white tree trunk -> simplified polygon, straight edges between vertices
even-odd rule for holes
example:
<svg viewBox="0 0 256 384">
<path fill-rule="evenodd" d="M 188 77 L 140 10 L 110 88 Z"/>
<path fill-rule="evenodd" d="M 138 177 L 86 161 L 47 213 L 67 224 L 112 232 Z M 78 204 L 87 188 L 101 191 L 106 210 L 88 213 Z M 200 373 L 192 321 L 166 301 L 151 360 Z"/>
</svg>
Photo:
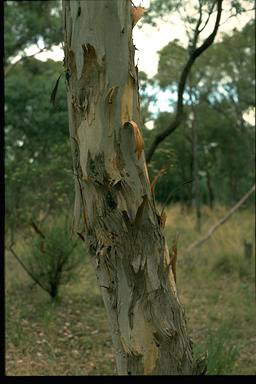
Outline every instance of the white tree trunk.
<svg viewBox="0 0 256 384">
<path fill-rule="evenodd" d="M 138 71 L 134 64 L 134 47 L 132 37 L 131 2 L 127 0 L 64 1 L 65 63 L 67 74 L 67 86 L 70 132 L 75 175 L 75 224 L 79 232 L 86 236 L 90 253 L 104 301 L 109 321 L 115 351 L 118 375 L 154 374 L 192 374 L 191 344 L 186 329 L 184 313 L 178 299 L 172 272 L 169 266 L 170 259 L 163 232 L 163 221 L 156 209 L 150 186 L 143 148 L 143 141 L 140 129 L 140 109 L 138 91 Z"/>
</svg>

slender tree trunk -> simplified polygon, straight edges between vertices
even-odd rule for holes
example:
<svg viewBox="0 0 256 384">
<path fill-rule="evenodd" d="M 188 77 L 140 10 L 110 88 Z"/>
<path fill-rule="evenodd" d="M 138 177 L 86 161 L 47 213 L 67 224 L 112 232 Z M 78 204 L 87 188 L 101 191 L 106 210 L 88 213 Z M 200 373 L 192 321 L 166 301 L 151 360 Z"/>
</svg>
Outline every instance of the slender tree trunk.
<svg viewBox="0 0 256 384">
<path fill-rule="evenodd" d="M 187 212 L 190 213 L 192 208 L 193 208 L 193 200 L 194 194 L 193 187 L 193 183 L 190 183 L 188 186 L 186 196 L 187 194 L 187 200 L 186 204 L 187 208 Z M 194 178 L 194 162 L 193 149 L 192 147 L 192 151 L 190 154 L 189 172 L 189 177 L 192 181 Z"/>
<path fill-rule="evenodd" d="M 192 132 L 192 145 L 193 167 L 193 177 L 194 181 L 193 190 L 193 195 L 194 205 L 196 213 L 196 229 L 200 234 L 201 230 L 201 212 L 200 191 L 200 185 L 199 180 L 198 165 L 197 136 L 196 118 L 196 114 L 194 108 L 193 107 L 193 111 Z"/>
<path fill-rule="evenodd" d="M 196 94 L 193 98 L 193 92 L 192 77 L 190 74 L 189 79 L 189 95 L 191 104 L 192 114 L 191 128 L 192 130 L 192 161 L 193 167 L 192 165 L 193 185 L 193 204 L 195 209 L 196 215 L 196 229 L 200 234 L 201 230 L 201 212 L 200 185 L 198 169 L 198 151 L 197 146 L 198 148 L 197 127 L 197 117 L 196 108 L 194 104 L 194 98 L 196 98 Z"/>
<path fill-rule="evenodd" d="M 75 225 L 78 225 L 80 234 L 84 231 L 107 313 L 116 357 L 117 371 L 119 375 L 154 374 L 192 374 L 191 344 L 186 329 L 184 313 L 178 299 L 172 271 L 169 267 L 170 259 L 163 232 L 163 221 L 157 212 L 151 192 L 143 148 L 143 141 L 140 129 L 140 113 L 137 68 L 134 64 L 134 47 L 132 37 L 131 2 L 126 0 L 64 1 L 65 63 L 67 74 L 67 89 L 71 142 L 74 166 L 76 195 L 75 202 Z"/>
<path fill-rule="evenodd" d="M 206 177 L 207 185 L 209 200 L 209 205 L 211 210 L 213 210 L 214 196 L 212 185 L 210 173 L 208 168 L 206 166 Z"/>
</svg>

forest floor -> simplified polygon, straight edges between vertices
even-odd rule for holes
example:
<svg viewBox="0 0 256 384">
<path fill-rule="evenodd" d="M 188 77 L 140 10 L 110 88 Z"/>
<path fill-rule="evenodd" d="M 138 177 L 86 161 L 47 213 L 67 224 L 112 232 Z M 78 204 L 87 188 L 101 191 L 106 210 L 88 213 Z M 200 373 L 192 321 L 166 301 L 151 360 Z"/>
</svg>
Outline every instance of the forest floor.
<svg viewBox="0 0 256 384">
<path fill-rule="evenodd" d="M 213 213 L 209 208 L 203 208 L 201 235 L 196 232 L 194 214 L 183 213 L 178 205 L 169 208 L 166 224 L 166 237 L 170 248 L 177 229 L 179 233 L 179 244 L 177 271 L 177 286 L 179 297 L 185 308 L 189 332 L 193 340 L 196 355 L 208 349 L 208 374 L 229 375 L 256 375 L 256 331 L 255 264 L 255 259 L 245 260 L 243 240 L 254 242 L 255 227 L 254 220 L 254 212 L 246 210 L 237 212 L 222 226 L 218 229 L 208 241 L 188 254 L 181 255 L 184 249 L 203 234 L 219 219 L 225 214 L 226 210 L 221 207 L 216 207 Z M 79 270 L 76 279 L 61 288 L 59 301 L 55 303 L 38 287 L 34 285 L 32 280 L 13 257 L 11 253 L 7 252 L 5 264 L 5 315 L 6 321 L 5 356 L 6 376 L 56 376 L 115 375 L 115 365 L 110 333 L 108 327 L 106 315 L 94 273 L 88 259 Z M 21 238 L 15 246 L 17 253 L 22 251 L 24 243 Z"/>
</svg>

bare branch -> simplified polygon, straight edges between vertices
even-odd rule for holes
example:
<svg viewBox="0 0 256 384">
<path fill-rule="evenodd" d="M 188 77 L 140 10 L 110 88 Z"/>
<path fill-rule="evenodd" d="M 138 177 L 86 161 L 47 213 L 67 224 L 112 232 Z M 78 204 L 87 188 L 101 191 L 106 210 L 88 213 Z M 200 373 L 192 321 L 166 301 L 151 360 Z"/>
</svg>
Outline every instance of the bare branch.
<svg viewBox="0 0 256 384">
<path fill-rule="evenodd" d="M 20 264 L 22 267 L 33 280 L 37 285 L 38 285 L 45 291 L 49 294 L 49 290 L 45 287 L 41 283 L 33 274 L 26 266 L 13 249 L 13 244 L 11 244 L 8 249 L 10 249 L 9 250 L 15 258 Z"/>
<path fill-rule="evenodd" d="M 131 3 L 134 8 L 137 8 L 135 5 L 132 0 L 130 0 Z"/>
<path fill-rule="evenodd" d="M 45 46 L 44 48 L 41 49 L 37 52 L 28 56 L 23 56 L 19 59 L 13 64 L 9 64 L 5 70 L 4 72 L 4 76 L 7 77 L 9 74 L 11 70 L 13 70 L 14 67 L 19 63 L 25 59 L 30 58 L 31 58 L 42 52 L 46 50 Z"/>
<path fill-rule="evenodd" d="M 45 236 L 35 223 L 36 222 L 31 221 L 31 225 L 37 234 L 43 238 L 44 240 L 45 238 Z"/>
<path fill-rule="evenodd" d="M 209 13 L 208 11 L 208 16 L 203 27 L 199 30 L 199 34 L 200 33 L 204 30 L 208 23 L 211 16 L 213 12 L 214 6 L 215 8 L 216 1 L 214 1 L 211 7 Z"/>
<path fill-rule="evenodd" d="M 198 39 L 200 32 L 199 28 L 201 24 L 202 20 L 202 4 L 200 0 L 199 1 L 199 16 L 197 24 L 194 32 L 194 36 L 191 48 L 192 52 L 196 49 L 196 47 Z"/>
<path fill-rule="evenodd" d="M 240 13 L 236 13 L 232 14 L 225 19 L 220 25 L 220 26 L 224 25 L 227 21 L 233 17 L 238 17 L 236 16 L 240 15 Z M 254 7 L 248 10 L 244 9 L 246 10 L 242 10 L 239 12 L 243 13 L 253 11 L 255 11 L 256 8 Z"/>
<path fill-rule="evenodd" d="M 214 28 L 212 32 L 205 40 L 202 45 L 197 48 L 191 52 L 187 62 L 185 65 L 181 74 L 178 86 L 178 98 L 175 117 L 169 126 L 165 130 L 160 133 L 156 135 L 146 155 L 146 159 L 147 163 L 149 163 L 156 149 L 161 142 L 168 136 L 173 133 L 180 124 L 184 118 L 183 111 L 183 96 L 186 83 L 188 76 L 195 61 L 213 42 L 217 33 L 219 26 L 221 16 L 222 12 L 222 0 L 217 0 L 217 14 Z"/>
<path fill-rule="evenodd" d="M 194 248 L 199 246 L 203 244 L 204 242 L 208 240 L 217 229 L 219 227 L 225 223 L 231 216 L 250 196 L 255 190 L 255 183 L 250 190 L 240 199 L 238 203 L 233 206 L 232 208 L 223 218 L 213 225 L 203 237 L 193 243 L 182 252 L 183 254 L 188 253 L 190 253 Z"/>
</svg>

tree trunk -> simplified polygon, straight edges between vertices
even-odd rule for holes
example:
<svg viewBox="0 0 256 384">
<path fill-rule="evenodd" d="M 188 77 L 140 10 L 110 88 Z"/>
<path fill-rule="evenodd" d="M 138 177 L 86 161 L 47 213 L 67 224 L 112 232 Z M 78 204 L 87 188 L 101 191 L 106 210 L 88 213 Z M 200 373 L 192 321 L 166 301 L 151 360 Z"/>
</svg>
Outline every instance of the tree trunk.
<svg viewBox="0 0 256 384">
<path fill-rule="evenodd" d="M 192 131 L 192 145 L 193 167 L 193 178 L 194 182 L 193 189 L 193 195 L 194 205 L 196 213 L 196 228 L 197 232 L 201 233 L 201 213 L 200 192 L 200 186 L 198 168 L 198 154 L 197 145 L 198 147 L 197 140 L 197 133 L 196 120 L 196 116 L 195 107 L 194 109 L 192 105 L 193 110 Z"/>
<path fill-rule="evenodd" d="M 187 333 L 184 312 L 177 297 L 176 288 L 170 264 L 170 258 L 163 232 L 164 221 L 157 212 L 151 192 L 143 148 L 143 141 L 140 128 L 140 113 L 137 68 L 134 64 L 134 54 L 135 48 L 132 41 L 131 3 L 127 0 L 64 1 L 65 60 L 70 132 L 75 178 L 75 203 L 74 214 L 77 231 L 85 235 L 108 316 L 116 358 L 117 374 L 122 375 L 192 374 L 191 344 Z"/>
<path fill-rule="evenodd" d="M 192 77 L 190 74 L 189 79 L 189 96 L 191 104 L 191 114 L 192 114 L 191 118 L 192 142 L 192 172 L 193 186 L 192 184 L 193 190 L 193 204 L 195 209 L 196 215 L 196 229 L 200 234 L 201 230 L 201 216 L 200 187 L 200 183 L 198 169 L 198 155 L 197 124 L 197 115 L 196 108 L 194 104 L 196 99 L 196 95 L 193 91 L 192 81 Z"/>
<path fill-rule="evenodd" d="M 211 210 L 213 210 L 214 196 L 212 185 L 210 174 L 210 172 L 208 168 L 207 167 L 206 165 L 206 177 L 208 193 L 209 201 L 209 205 Z"/>
</svg>

